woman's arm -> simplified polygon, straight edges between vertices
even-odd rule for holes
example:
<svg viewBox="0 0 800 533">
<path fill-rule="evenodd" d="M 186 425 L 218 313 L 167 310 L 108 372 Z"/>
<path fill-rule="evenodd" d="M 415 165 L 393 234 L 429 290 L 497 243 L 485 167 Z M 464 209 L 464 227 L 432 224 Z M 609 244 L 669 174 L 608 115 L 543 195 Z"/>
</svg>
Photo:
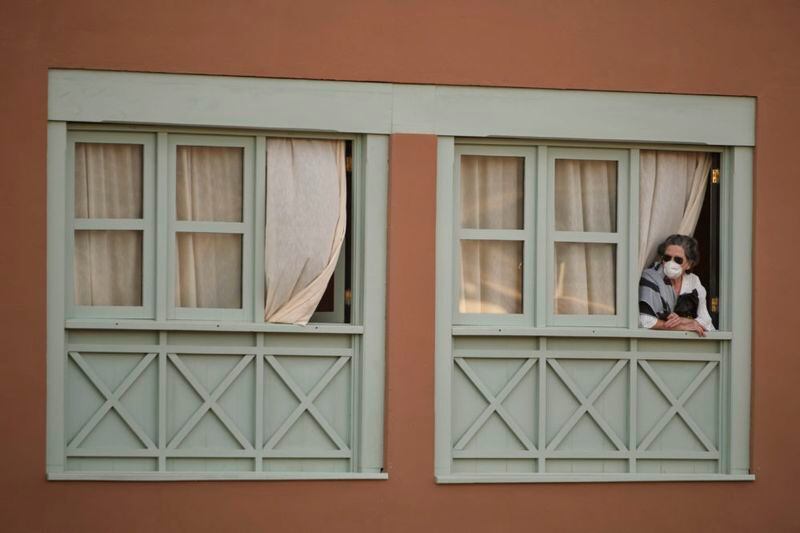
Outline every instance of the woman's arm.
<svg viewBox="0 0 800 533">
<path fill-rule="evenodd" d="M 699 322 L 694 319 L 680 317 L 673 313 L 666 320 L 656 319 L 653 317 L 649 317 L 656 320 L 649 329 L 660 330 L 685 331 L 695 331 L 700 337 L 705 336 L 705 329 Z M 643 316 L 650 316 L 648 315 L 640 315 L 640 323 Z"/>
</svg>

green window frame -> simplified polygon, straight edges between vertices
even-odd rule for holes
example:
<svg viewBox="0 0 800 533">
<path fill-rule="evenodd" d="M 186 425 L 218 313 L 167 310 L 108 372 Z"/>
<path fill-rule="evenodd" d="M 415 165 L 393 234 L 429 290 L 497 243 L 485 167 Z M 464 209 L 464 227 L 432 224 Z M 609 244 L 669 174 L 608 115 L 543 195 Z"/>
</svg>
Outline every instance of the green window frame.
<svg viewBox="0 0 800 533">
<path fill-rule="evenodd" d="M 750 480 L 748 430 L 749 376 L 752 149 L 747 147 L 669 143 L 500 139 L 439 137 L 437 195 L 437 315 L 436 480 L 441 483 L 570 482 L 718 480 L 723 481 Z M 639 156 L 642 149 L 719 153 L 721 166 L 720 215 L 720 328 L 701 339 L 687 332 L 653 331 L 638 327 L 638 250 Z M 533 311 L 521 316 L 466 315 L 458 314 L 459 284 L 459 241 L 465 235 L 459 226 L 461 154 L 518 155 L 527 152 L 536 156 L 536 171 L 530 179 L 534 186 L 526 186 L 526 220 L 537 220 L 524 237 L 535 244 L 534 259 L 525 270 L 523 283 L 535 285 Z M 561 316 L 554 314 L 554 244 L 560 241 L 612 243 L 616 245 L 616 314 L 612 316 Z M 555 227 L 555 161 L 559 159 L 616 161 L 618 173 L 616 233 L 560 232 Z M 572 434 L 584 416 L 607 439 L 612 449 L 595 449 Z M 689 428 L 683 438 L 696 438 L 702 452 L 668 448 L 676 445 L 674 425 L 685 421 Z M 595 403 L 613 388 L 625 407 L 616 420 Z M 663 396 L 672 406 L 679 421 L 648 419 Z M 565 423 L 550 421 L 564 411 L 577 399 L 579 407 Z M 698 415 L 698 405 L 717 405 L 719 410 Z M 527 411 L 519 405 L 526 392 L 533 395 Z M 670 372 L 685 373 L 688 385 L 677 382 Z M 528 417 L 538 421 L 532 428 L 519 422 Z M 589 377 L 605 364 L 611 365 L 601 374 Z M 464 414 L 482 401 L 485 408 Z M 683 404 L 693 401 L 691 415 Z M 585 422 L 577 434 L 588 431 Z M 562 449 L 565 443 L 579 450 Z"/>
<path fill-rule="evenodd" d="M 255 195 L 256 172 L 255 167 L 255 138 L 212 135 L 196 135 L 179 134 L 168 136 L 169 165 L 168 176 L 168 194 L 169 216 L 167 281 L 168 319 L 201 319 L 251 321 L 260 313 L 254 307 L 256 284 L 253 273 L 254 258 L 263 256 L 264 243 L 254 238 L 256 230 L 254 212 L 263 213 L 262 201 L 263 195 Z M 176 166 L 177 150 L 179 146 L 193 146 L 241 148 L 243 153 L 243 209 L 242 222 L 178 221 L 176 214 Z M 177 261 L 176 239 L 177 233 L 216 233 L 241 235 L 242 240 L 241 303 L 240 309 L 183 308 L 176 305 L 175 292 Z"/>
<path fill-rule="evenodd" d="M 65 161 L 66 183 L 66 216 L 64 221 L 69 229 L 64 236 L 66 247 L 64 271 L 69 289 L 66 293 L 66 312 L 68 316 L 79 318 L 123 318 L 138 319 L 155 317 L 155 251 L 156 241 L 155 200 L 156 196 L 155 139 L 154 134 L 119 132 L 110 133 L 85 131 L 69 134 Z M 80 230 L 98 231 L 134 230 L 142 232 L 142 305 L 137 307 L 129 306 L 86 306 L 76 304 L 73 291 L 74 273 L 74 262 L 73 264 L 75 232 Z M 74 166 L 75 145 L 79 143 L 129 144 L 142 146 L 142 203 L 143 215 L 141 219 L 116 219 L 76 218 L 74 211 L 75 183 Z"/>
<path fill-rule="evenodd" d="M 305 479 L 383 479 L 383 371 L 388 137 L 379 135 L 123 125 L 53 122 L 49 123 L 48 268 L 48 370 L 53 380 L 48 391 L 48 478 L 54 480 Z M 350 210 L 352 298 L 350 322 L 344 323 L 345 254 L 343 250 L 333 276 L 337 301 L 332 312 L 317 313 L 306 327 L 264 322 L 264 241 L 267 138 L 343 139 L 351 144 L 353 164 Z M 86 229 L 143 231 L 143 306 L 73 306 L 72 233 Z M 77 219 L 74 214 L 74 149 L 78 142 L 134 144 L 143 145 L 143 219 Z M 175 304 L 176 233 L 185 231 L 242 234 L 242 309 L 179 308 Z M 243 209 L 241 222 L 181 221 L 176 218 L 176 158 L 178 145 L 240 147 L 243 155 Z M 184 379 L 219 417 L 243 450 L 218 448 L 182 450 L 189 434 L 201 425 L 200 411 L 175 434 L 171 402 L 189 402 L 195 393 L 174 392 Z M 132 415 L 123 398 L 148 379 L 154 389 L 155 421 L 140 423 L 141 411 Z M 113 435 L 100 423 L 116 413 L 146 448 L 116 450 Z M 76 435 L 75 410 L 92 401 L 87 386 L 105 397 L 110 409 L 99 408 Z M 295 431 L 310 432 L 311 416 L 336 449 L 312 449 L 302 446 Z M 275 398 L 281 382 L 300 403 L 295 412 L 271 413 L 269 405 L 292 400 Z M 221 385 L 203 382 L 234 359 L 239 362 Z M 238 406 L 222 408 L 223 396 L 233 394 L 240 398 Z M 255 413 L 255 428 L 239 429 L 242 417 Z M 135 369 L 113 369 L 115 364 L 141 357 Z M 123 385 L 112 385 L 119 372 L 129 373 Z M 325 361 L 335 361 L 324 376 L 317 373 Z M 314 390 L 305 390 L 304 379 L 318 382 Z M 85 392 L 76 394 L 76 377 Z M 106 436 L 88 438 L 99 431 Z"/>
<path fill-rule="evenodd" d="M 629 313 L 635 311 L 638 317 L 638 306 L 632 307 L 630 312 L 626 297 L 629 257 L 632 253 L 627 237 L 628 233 L 628 206 L 639 199 L 630 196 L 628 192 L 630 178 L 629 151 L 604 148 L 588 148 L 542 147 L 547 156 L 547 200 L 537 205 L 539 213 L 543 208 L 547 215 L 546 260 L 547 292 L 544 296 L 547 316 L 546 324 L 552 326 L 623 326 Z M 611 161 L 615 161 L 617 165 L 616 232 L 575 232 L 559 231 L 555 225 L 555 164 L 557 159 Z M 614 280 L 616 296 L 616 312 L 612 315 L 557 315 L 554 310 L 555 279 L 554 264 L 556 243 L 571 243 L 612 244 L 616 246 L 616 275 Z"/>
<path fill-rule="evenodd" d="M 522 259 L 522 314 L 509 314 L 465 313 L 459 310 L 458 300 L 460 292 L 460 277 L 454 274 L 452 278 L 454 299 L 453 306 L 453 323 L 462 324 L 524 325 L 532 320 L 536 287 L 528 275 L 533 271 L 536 257 L 536 235 L 534 229 L 537 225 L 535 215 L 537 153 L 536 148 L 469 145 L 459 145 L 455 147 L 454 175 L 460 177 L 461 160 L 462 156 L 481 156 L 519 158 L 523 163 L 523 226 L 518 229 L 481 229 L 465 228 L 461 226 L 459 207 L 454 210 L 453 224 L 456 229 L 453 241 L 453 253 L 457 265 L 461 261 L 460 245 L 462 241 L 508 241 L 521 243 L 523 248 Z M 454 198 L 460 201 L 461 195 L 461 179 L 453 179 Z"/>
</svg>

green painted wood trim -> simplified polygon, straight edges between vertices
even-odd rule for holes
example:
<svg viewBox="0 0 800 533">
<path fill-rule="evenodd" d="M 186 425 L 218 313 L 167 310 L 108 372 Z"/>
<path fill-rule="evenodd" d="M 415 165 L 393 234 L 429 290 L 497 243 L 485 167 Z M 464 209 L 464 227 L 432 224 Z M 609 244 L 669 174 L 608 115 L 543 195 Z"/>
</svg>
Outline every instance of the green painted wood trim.
<svg viewBox="0 0 800 533">
<path fill-rule="evenodd" d="M 452 339 L 451 328 L 452 318 L 456 309 L 455 300 L 456 289 L 452 280 L 454 269 L 454 206 L 456 198 L 454 194 L 454 139 L 450 137 L 439 137 L 437 147 L 437 172 L 436 193 L 437 197 L 436 220 L 436 228 L 435 339 L 435 472 L 439 476 L 449 473 L 451 468 L 451 435 Z"/>
<path fill-rule="evenodd" d="M 625 288 L 627 301 L 627 327 L 633 329 L 639 327 L 639 309 L 638 300 L 639 294 L 638 287 L 640 276 L 638 261 L 639 247 L 640 174 L 640 149 L 632 148 L 629 152 L 630 159 L 629 172 L 629 183 L 627 200 L 628 206 L 627 237 L 628 253 L 627 257 L 628 283 Z"/>
<path fill-rule="evenodd" d="M 254 211 L 262 207 L 255 204 L 255 137 L 224 136 L 197 134 L 176 134 L 167 136 L 168 148 L 168 176 L 158 176 L 159 181 L 168 181 L 168 248 L 167 289 L 168 299 L 167 318 L 191 320 L 253 320 L 253 296 L 255 281 L 253 277 L 254 252 L 253 248 L 254 232 Z M 176 190 L 177 146 L 202 146 L 243 148 L 243 204 L 242 222 L 180 221 L 176 219 Z M 180 232 L 229 233 L 242 235 L 241 307 L 237 309 L 195 308 L 184 308 L 175 306 L 175 291 L 177 260 L 176 234 Z"/>
<path fill-rule="evenodd" d="M 59 472 L 64 470 L 64 399 L 65 394 L 63 383 L 65 356 L 65 332 L 63 327 L 65 315 L 66 295 L 65 296 L 66 278 L 63 259 L 66 253 L 64 230 L 66 215 L 66 182 L 67 130 L 65 122 L 49 122 L 47 130 L 47 304 L 47 425 L 46 468 L 48 472 Z"/>
<path fill-rule="evenodd" d="M 730 474 L 745 474 L 750 472 L 749 442 L 750 432 L 750 407 L 752 328 L 752 259 L 753 169 L 753 148 L 736 147 L 732 151 L 731 201 L 730 208 L 735 215 L 730 218 L 731 225 L 730 232 L 737 237 L 729 242 L 730 287 L 728 310 L 730 314 L 730 325 L 735 334 L 730 350 L 730 470 Z"/>
<path fill-rule="evenodd" d="M 467 145 L 454 145 L 454 152 L 447 159 L 452 161 L 450 188 L 449 193 L 453 197 L 451 211 L 453 268 L 450 272 L 450 281 L 452 285 L 453 311 L 452 322 L 459 324 L 501 324 L 532 325 L 534 316 L 534 296 L 533 271 L 536 259 L 535 246 L 535 229 L 537 225 L 535 215 L 534 202 L 537 186 L 537 148 L 528 146 L 505 147 L 501 146 Z M 523 287 L 522 296 L 523 312 L 516 314 L 499 314 L 461 313 L 458 309 L 458 299 L 460 295 L 460 277 L 456 275 L 461 258 L 460 245 L 462 240 L 495 240 L 518 241 L 523 244 Z M 463 155 L 512 157 L 522 159 L 524 167 L 524 206 L 523 227 L 519 229 L 482 229 L 462 228 L 460 221 L 460 162 Z"/>
<path fill-rule="evenodd" d="M 66 350 L 82 353 L 119 354 L 131 353 L 135 354 L 148 353 L 174 353 L 200 355 L 272 355 L 279 356 L 284 355 L 302 357 L 352 357 L 355 350 L 350 348 L 292 347 L 283 347 L 266 344 L 262 346 L 217 346 L 165 344 L 154 345 L 142 344 L 75 344 L 69 343 Z"/>
<path fill-rule="evenodd" d="M 304 326 L 298 325 L 227 321 L 182 320 L 178 321 L 171 320 L 163 321 L 110 319 L 70 319 L 62 322 L 68 330 L 98 330 L 179 331 L 201 331 L 291 333 L 303 334 L 307 333 L 353 335 L 364 333 L 364 326 L 344 324 L 309 324 Z"/>
<path fill-rule="evenodd" d="M 689 339 L 707 341 L 729 340 L 734 338 L 734 333 L 722 331 L 707 332 L 705 337 L 699 337 L 696 333 L 679 331 L 656 331 L 639 328 L 628 329 L 624 328 L 586 327 L 550 327 L 538 328 L 532 327 L 498 326 L 484 325 L 486 326 L 452 326 L 452 332 L 453 336 L 503 336 L 560 337 L 564 336 L 575 337 L 659 338 L 670 339 Z"/>
<path fill-rule="evenodd" d="M 630 150 L 615 149 L 549 147 L 547 158 L 547 175 L 541 179 L 547 179 L 547 236 L 546 249 L 547 261 L 545 266 L 547 275 L 546 292 L 544 296 L 547 315 L 547 324 L 553 326 L 620 327 L 626 324 L 628 313 L 628 289 L 629 285 L 628 266 L 630 262 L 628 240 L 628 212 L 630 169 Z M 616 232 L 601 233 L 597 232 L 560 231 L 555 228 L 555 162 L 559 159 L 617 161 L 617 187 Z M 555 246 L 556 242 L 591 243 L 616 243 L 616 313 L 612 315 L 559 315 L 555 313 L 554 305 L 555 283 Z"/>
<path fill-rule="evenodd" d="M 546 145 L 538 146 L 537 184 L 535 200 L 536 224 L 535 233 L 536 251 L 535 272 L 536 286 L 540 289 L 536 291 L 535 327 L 546 327 L 548 320 L 547 288 L 548 272 L 548 182 L 547 178 L 548 172 L 549 149 Z"/>
<path fill-rule="evenodd" d="M 160 321 L 167 320 L 170 295 L 167 289 L 170 285 L 169 280 L 168 260 L 170 252 L 169 237 L 168 231 L 169 227 L 169 187 L 168 180 L 163 178 L 168 175 L 169 167 L 169 149 L 167 132 L 157 132 L 156 137 L 156 246 L 157 251 L 155 259 L 156 275 L 156 301 L 155 320 Z"/>
<path fill-rule="evenodd" d="M 689 481 L 704 482 L 737 481 L 755 481 L 755 475 L 703 474 L 663 474 L 659 475 L 643 474 L 617 474 L 606 473 L 602 474 L 502 474 L 436 475 L 436 482 L 440 484 L 467 484 L 490 483 L 569 483 L 573 482 L 584 483 L 594 482 L 601 483 L 632 482 L 685 482 Z"/>
<path fill-rule="evenodd" d="M 363 230 L 363 273 L 360 277 L 363 287 L 362 310 L 363 335 L 360 342 L 361 373 L 359 377 L 360 387 L 359 424 L 359 437 L 356 442 L 357 458 L 356 469 L 360 472 L 380 472 L 383 468 L 383 427 L 384 403 L 386 324 L 386 277 L 388 182 L 389 137 L 380 135 L 366 135 L 357 155 L 362 162 L 354 176 L 354 192 L 365 199 L 362 203 L 363 222 L 358 225 Z"/>
<path fill-rule="evenodd" d="M 156 472 L 149 473 L 101 472 L 48 472 L 47 479 L 51 481 L 143 481 L 155 482 L 176 481 L 215 481 L 238 480 L 282 480 L 286 481 L 323 480 L 389 480 L 388 473 L 336 473 L 320 472 L 296 473 L 262 472 Z"/>
<path fill-rule="evenodd" d="M 74 132 L 68 131 L 66 157 L 64 164 L 65 193 L 66 211 L 62 220 L 66 221 L 64 238 L 66 244 L 63 265 L 66 275 L 65 299 L 66 315 L 70 317 L 89 317 L 102 318 L 107 317 L 152 319 L 155 315 L 155 224 L 155 176 L 156 172 L 155 135 L 145 133 L 113 132 Z M 74 252 L 74 234 L 75 230 L 137 230 L 142 232 L 142 306 L 82 306 L 74 304 L 74 264 L 72 259 Z M 74 213 L 74 151 L 76 143 L 127 144 L 142 145 L 142 181 L 143 193 L 142 218 L 137 220 L 121 219 L 77 219 Z"/>
<path fill-rule="evenodd" d="M 536 350 L 523 350 L 503 349 L 501 340 L 495 348 L 485 350 L 456 348 L 453 353 L 453 358 L 502 359 L 532 359 L 540 357 L 558 359 L 576 359 L 587 360 L 591 359 L 604 360 L 654 360 L 677 361 L 700 361 L 705 362 L 722 360 L 724 356 L 718 353 L 695 353 L 638 351 L 633 346 L 630 351 L 581 351 L 540 349 Z M 636 343 L 636 338 L 631 340 Z"/>
<path fill-rule="evenodd" d="M 142 219 L 102 219 L 96 218 L 90 219 L 76 218 L 73 222 L 73 230 L 133 230 L 144 231 L 146 222 Z"/>
<path fill-rule="evenodd" d="M 253 236 L 253 271 L 254 275 L 253 286 L 254 295 L 253 300 L 252 320 L 256 323 L 263 323 L 265 311 L 265 271 L 266 197 L 266 180 L 267 142 L 265 136 L 261 135 L 255 138 L 255 177 L 253 201 L 254 222 L 255 226 Z"/>
<path fill-rule="evenodd" d="M 755 98 L 738 97 L 561 90 L 467 87 L 212 76 L 50 69 L 48 119 L 78 122 L 113 122 L 164 123 L 187 126 L 207 126 L 336 131 L 383 134 L 408 132 L 455 136 L 488 137 L 492 136 L 690 143 L 721 145 L 753 146 L 755 137 Z"/>
</svg>

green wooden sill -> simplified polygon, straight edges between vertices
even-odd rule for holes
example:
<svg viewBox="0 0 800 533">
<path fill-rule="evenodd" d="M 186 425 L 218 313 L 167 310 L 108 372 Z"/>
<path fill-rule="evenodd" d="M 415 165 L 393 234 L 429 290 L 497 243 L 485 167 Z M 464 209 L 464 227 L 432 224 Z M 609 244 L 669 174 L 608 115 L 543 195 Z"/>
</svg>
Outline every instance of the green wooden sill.
<svg viewBox="0 0 800 533">
<path fill-rule="evenodd" d="M 359 325 L 324 323 L 311 323 L 305 326 L 286 324 L 276 324 L 228 321 L 176 320 L 161 321 L 128 319 L 67 319 L 64 324 L 67 330 L 73 329 L 136 330 L 187 331 L 261 332 L 270 333 L 308 333 L 331 334 L 363 334 L 365 328 Z"/>
<path fill-rule="evenodd" d="M 751 474 L 617 474 L 608 473 L 588 474 L 576 474 L 547 473 L 543 474 L 453 474 L 436 476 L 436 482 L 440 484 L 475 484 L 498 483 L 579 483 L 638 482 L 685 482 L 689 481 L 708 482 L 731 481 L 755 481 L 755 475 Z"/>
<path fill-rule="evenodd" d="M 452 326 L 452 332 L 453 336 L 514 336 L 555 337 L 560 336 L 573 337 L 652 338 L 667 339 L 722 340 L 733 340 L 733 332 L 719 331 L 707 332 L 706 337 L 699 337 L 695 332 L 673 331 L 655 331 L 643 328 L 584 327 L 545 327 L 541 328 L 518 326 Z"/>
</svg>

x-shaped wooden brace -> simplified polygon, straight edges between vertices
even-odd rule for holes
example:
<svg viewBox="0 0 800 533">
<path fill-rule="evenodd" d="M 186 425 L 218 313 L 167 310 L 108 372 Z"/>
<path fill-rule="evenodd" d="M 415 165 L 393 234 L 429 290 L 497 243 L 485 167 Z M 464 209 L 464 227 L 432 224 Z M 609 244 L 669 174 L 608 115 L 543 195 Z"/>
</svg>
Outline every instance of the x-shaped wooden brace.
<svg viewBox="0 0 800 533">
<path fill-rule="evenodd" d="M 269 450 L 275 447 L 304 412 L 308 412 L 327 435 L 335 444 L 339 450 L 349 451 L 348 446 L 319 410 L 314 403 L 317 398 L 349 360 L 346 356 L 339 357 L 335 363 L 329 368 L 317 382 L 307 395 L 280 363 L 274 355 L 267 355 L 266 360 L 286 385 L 297 398 L 300 403 L 269 439 L 263 448 Z"/>
<path fill-rule="evenodd" d="M 618 450 L 628 450 L 625 445 L 594 405 L 597 400 L 628 362 L 624 360 L 620 360 L 612 367 L 589 395 L 585 396 L 580 389 L 559 363 L 554 359 L 547 359 L 548 363 L 560 379 L 578 401 L 580 405 L 546 447 L 550 451 L 554 450 L 574 427 L 585 413 L 589 414 Z"/>
<path fill-rule="evenodd" d="M 82 427 L 73 439 L 69 442 L 67 447 L 68 451 L 77 449 L 111 409 L 115 410 L 120 417 L 147 449 L 155 449 L 156 446 L 144 430 L 128 412 L 121 402 L 121 398 L 129 388 L 133 385 L 156 356 L 156 354 L 147 354 L 131 371 L 113 392 L 107 387 L 90 366 L 78 352 L 69 352 L 69 355 L 96 389 L 104 396 L 105 400 L 101 406 Z"/>
<path fill-rule="evenodd" d="M 713 443 L 706 435 L 685 409 L 685 404 L 703 383 L 717 365 L 717 361 L 710 361 L 706 365 L 678 398 L 673 395 L 669 388 L 646 360 L 640 360 L 639 364 L 653 383 L 667 400 L 672 405 L 641 442 L 638 448 L 646 451 L 655 439 L 659 435 L 674 416 L 679 415 L 706 449 L 713 452 L 718 451 Z"/>
<path fill-rule="evenodd" d="M 538 360 L 533 358 L 527 359 L 496 396 L 487 388 L 479 377 L 470 367 L 463 358 L 456 358 L 455 362 L 488 403 L 484 410 L 459 439 L 454 446 L 454 450 L 463 450 L 470 441 L 483 426 L 495 411 L 524 447 L 529 451 L 536 451 L 535 446 L 504 406 L 503 403 L 510 394 Z"/>
<path fill-rule="evenodd" d="M 191 371 L 176 354 L 168 354 L 168 358 L 183 377 L 204 401 L 171 440 L 167 447 L 171 449 L 176 449 L 210 409 L 242 447 L 246 450 L 254 450 L 252 445 L 237 427 L 235 422 L 228 416 L 218 403 L 220 398 L 254 358 L 254 355 L 244 355 L 236 365 L 214 389 L 210 394 L 204 386 L 199 382 Z"/>
</svg>

